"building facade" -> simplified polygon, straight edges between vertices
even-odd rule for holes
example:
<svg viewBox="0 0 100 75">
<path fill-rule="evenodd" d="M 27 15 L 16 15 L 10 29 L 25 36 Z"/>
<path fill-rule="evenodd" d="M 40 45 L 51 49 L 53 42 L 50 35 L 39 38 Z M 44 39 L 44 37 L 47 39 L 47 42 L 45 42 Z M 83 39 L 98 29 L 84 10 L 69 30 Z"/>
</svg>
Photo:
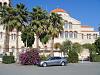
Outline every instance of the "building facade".
<svg viewBox="0 0 100 75">
<path fill-rule="evenodd" d="M 70 14 L 64 10 L 62 9 L 58 8 L 53 10 L 50 12 L 54 12 L 60 15 L 63 19 L 65 24 L 64 25 L 64 30 L 60 35 L 59 33 L 59 37 L 54 39 L 54 43 L 61 43 L 66 40 L 70 40 L 72 43 L 78 43 L 82 44 L 89 43 L 94 43 L 94 42 L 97 38 L 99 36 L 99 32 L 94 31 L 94 28 L 90 26 L 82 25 L 81 22 L 70 16 Z M 15 56 L 16 54 L 16 29 L 15 29 L 11 32 L 10 32 L 9 47 L 9 52 L 13 52 Z M 4 46 L 5 34 L 5 30 L 3 29 L 3 25 L 0 25 L 0 53 L 2 54 L 4 50 Z M 18 36 L 19 40 L 18 38 L 19 43 L 18 45 L 19 49 L 18 47 L 19 51 L 25 50 L 24 49 L 25 47 L 22 41 L 21 40 L 21 32 L 19 32 L 19 38 Z M 10 4 L 10 0 L 0 0 L 0 5 L 5 5 L 9 6 Z M 50 41 L 46 44 L 47 50 L 50 50 L 51 46 L 51 41 Z M 40 41 L 39 44 L 41 50 L 45 48 L 44 47 Z M 36 47 L 35 43 L 37 42 L 35 40 L 33 47 Z"/>
<path fill-rule="evenodd" d="M 78 43 L 82 44 L 89 43 L 91 44 L 95 42 L 94 41 L 98 38 L 96 37 L 99 37 L 99 32 L 94 31 L 94 28 L 90 26 L 80 24 L 82 23 L 69 15 L 71 14 L 68 14 L 65 10 L 57 8 L 58 9 L 54 9 L 52 12 L 58 13 L 63 19 L 65 23 L 64 26 L 64 31 L 60 34 L 58 38 L 55 38 L 55 42 L 59 41 L 60 42 L 62 43 L 63 41 L 68 40 L 69 40 L 73 43 Z"/>
</svg>

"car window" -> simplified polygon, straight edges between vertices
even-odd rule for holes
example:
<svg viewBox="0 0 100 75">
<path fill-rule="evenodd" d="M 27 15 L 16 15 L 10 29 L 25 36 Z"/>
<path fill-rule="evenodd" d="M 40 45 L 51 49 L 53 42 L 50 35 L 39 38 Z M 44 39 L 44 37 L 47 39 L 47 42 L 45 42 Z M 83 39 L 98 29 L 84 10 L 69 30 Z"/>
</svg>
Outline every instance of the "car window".
<svg viewBox="0 0 100 75">
<path fill-rule="evenodd" d="M 56 57 L 56 59 L 61 59 L 61 57 Z"/>
<path fill-rule="evenodd" d="M 51 60 L 55 60 L 55 57 L 52 57 Z"/>
<path fill-rule="evenodd" d="M 4 57 L 3 56 L 3 54 L 0 54 L 0 58 Z"/>
</svg>

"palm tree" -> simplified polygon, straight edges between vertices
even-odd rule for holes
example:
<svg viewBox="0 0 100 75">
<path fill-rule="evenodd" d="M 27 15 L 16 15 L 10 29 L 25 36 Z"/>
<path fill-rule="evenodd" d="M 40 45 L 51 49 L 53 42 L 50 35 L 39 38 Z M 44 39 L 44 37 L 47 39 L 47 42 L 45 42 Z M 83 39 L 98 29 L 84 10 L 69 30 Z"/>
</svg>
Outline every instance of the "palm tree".
<svg viewBox="0 0 100 75">
<path fill-rule="evenodd" d="M 12 25 L 12 21 L 14 18 L 13 14 L 14 16 L 14 9 L 12 7 L 4 6 L 2 7 L 1 16 L 0 14 L 1 18 L 1 25 L 2 23 L 4 30 L 5 28 L 5 35 L 4 48 L 5 49 L 4 52 L 8 52 L 9 50 L 9 30 L 10 32 L 13 28 Z"/>
<path fill-rule="evenodd" d="M 50 24 L 49 29 L 50 33 L 48 34 L 50 34 L 52 38 L 51 39 L 51 56 L 53 56 L 53 52 L 54 40 L 55 37 L 58 37 L 59 33 L 63 31 L 63 19 L 58 15 L 60 14 L 52 13 L 51 12 L 49 22 Z"/>
<path fill-rule="evenodd" d="M 46 45 L 47 43 L 50 39 L 50 34 L 49 36 L 47 32 L 45 32 L 41 34 L 39 38 L 40 38 L 40 43 L 41 41 L 44 47 L 43 54 L 44 55 L 45 55 Z"/>
<path fill-rule="evenodd" d="M 27 18 L 28 14 L 27 10 L 23 4 L 17 4 L 15 11 L 16 13 L 14 21 L 13 19 L 14 23 L 14 28 L 16 28 L 16 38 L 17 36 L 16 41 L 16 43 L 17 55 L 19 51 L 18 47 L 19 49 L 18 45 L 18 41 L 19 31 L 21 31 L 25 26 L 28 22 Z"/>
<path fill-rule="evenodd" d="M 31 24 L 31 28 L 32 26 L 34 33 L 35 31 L 36 39 L 36 48 L 39 48 L 39 37 L 45 30 L 46 32 L 48 25 L 47 27 L 48 23 L 48 16 L 47 12 L 40 7 L 36 7 L 34 8 L 33 9 L 33 10 L 31 14 L 31 21 L 32 19 Z"/>
</svg>

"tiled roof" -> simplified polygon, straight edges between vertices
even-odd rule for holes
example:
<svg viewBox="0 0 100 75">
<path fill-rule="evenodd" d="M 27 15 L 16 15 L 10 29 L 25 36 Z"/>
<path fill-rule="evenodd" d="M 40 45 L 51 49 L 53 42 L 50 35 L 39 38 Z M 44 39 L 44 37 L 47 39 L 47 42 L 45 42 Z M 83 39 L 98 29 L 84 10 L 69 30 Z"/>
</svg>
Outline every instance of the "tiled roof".
<svg viewBox="0 0 100 75">
<path fill-rule="evenodd" d="M 86 30 L 88 31 L 85 30 L 80 32 L 96 32 L 94 31 L 90 31 Z"/>
<path fill-rule="evenodd" d="M 58 8 L 53 10 L 50 12 L 55 12 L 53 13 L 60 12 L 64 12 L 66 11 L 60 8 Z"/>
<path fill-rule="evenodd" d="M 81 28 L 93 28 L 90 26 L 81 26 Z"/>
</svg>

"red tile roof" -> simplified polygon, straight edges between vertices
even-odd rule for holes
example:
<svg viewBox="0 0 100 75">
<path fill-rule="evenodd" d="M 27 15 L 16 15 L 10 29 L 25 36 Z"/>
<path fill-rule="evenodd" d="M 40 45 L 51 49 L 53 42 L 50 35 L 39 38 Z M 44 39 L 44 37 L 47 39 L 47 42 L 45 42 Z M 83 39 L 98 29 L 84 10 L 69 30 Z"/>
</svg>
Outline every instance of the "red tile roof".
<svg viewBox="0 0 100 75">
<path fill-rule="evenodd" d="M 60 12 L 64 12 L 66 11 L 60 8 L 58 8 L 53 10 L 50 12 L 55 12 L 53 13 Z"/>
<path fill-rule="evenodd" d="M 90 26 L 81 26 L 81 28 L 93 28 Z"/>
</svg>

